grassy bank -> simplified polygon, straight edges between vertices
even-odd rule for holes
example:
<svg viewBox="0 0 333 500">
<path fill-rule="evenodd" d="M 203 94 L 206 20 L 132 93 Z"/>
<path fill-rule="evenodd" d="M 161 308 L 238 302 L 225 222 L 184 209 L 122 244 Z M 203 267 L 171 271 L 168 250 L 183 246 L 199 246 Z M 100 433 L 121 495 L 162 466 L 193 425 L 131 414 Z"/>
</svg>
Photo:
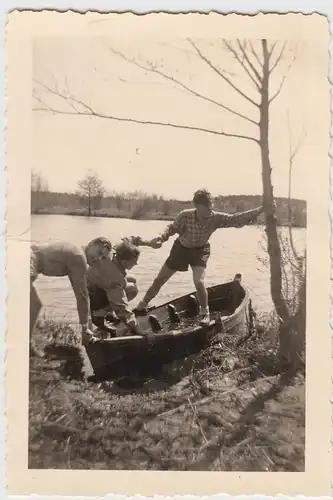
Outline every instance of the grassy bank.
<svg viewBox="0 0 333 500">
<path fill-rule="evenodd" d="M 97 384 L 82 380 L 80 359 L 77 348 L 62 350 L 49 344 L 49 339 L 55 332 L 72 335 L 70 329 L 47 321 L 36 330 L 36 342 L 41 346 L 46 346 L 47 359 L 30 358 L 30 383 L 29 468 L 91 469 L 207 470 L 268 471 L 304 471 L 305 401 L 305 385 L 304 374 L 279 373 L 275 355 L 276 336 L 273 324 L 265 318 L 255 336 L 237 346 L 235 337 L 227 336 L 198 355 L 181 363 L 164 366 L 159 378 L 140 380 L 121 379 L 116 383 L 106 382 Z"/>
</svg>

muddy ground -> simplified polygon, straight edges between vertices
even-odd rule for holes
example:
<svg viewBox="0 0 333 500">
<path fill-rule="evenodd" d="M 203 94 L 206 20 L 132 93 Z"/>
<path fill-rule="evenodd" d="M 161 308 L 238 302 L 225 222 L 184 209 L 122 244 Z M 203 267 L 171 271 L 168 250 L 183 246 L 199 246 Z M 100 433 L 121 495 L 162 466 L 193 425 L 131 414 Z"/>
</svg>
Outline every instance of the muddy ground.
<svg viewBox="0 0 333 500">
<path fill-rule="evenodd" d="M 304 471 L 305 427 L 305 378 L 302 372 L 295 373 L 281 369 L 276 360 L 275 343 L 265 328 L 238 347 L 233 337 L 227 335 L 194 358 L 162 367 L 158 376 L 138 380 L 130 377 L 113 382 L 95 383 L 82 379 L 82 364 L 79 350 L 73 347 L 61 348 L 50 344 L 50 331 L 57 327 L 47 322 L 37 329 L 36 340 L 40 347 L 46 347 L 47 357 L 43 359 L 30 358 L 29 447 L 29 468 L 75 469 L 192 470 L 254 471 Z"/>
</svg>

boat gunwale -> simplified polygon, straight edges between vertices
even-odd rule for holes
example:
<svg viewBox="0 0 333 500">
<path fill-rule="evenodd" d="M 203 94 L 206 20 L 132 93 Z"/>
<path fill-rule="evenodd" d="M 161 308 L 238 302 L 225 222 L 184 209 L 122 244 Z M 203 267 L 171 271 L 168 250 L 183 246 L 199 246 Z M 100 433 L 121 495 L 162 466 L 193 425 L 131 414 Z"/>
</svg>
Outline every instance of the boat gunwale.
<svg viewBox="0 0 333 500">
<path fill-rule="evenodd" d="M 208 325 L 196 325 L 187 329 L 179 330 L 172 330 L 168 332 L 160 333 L 162 332 L 153 333 L 150 335 L 139 335 L 121 336 L 108 339 L 102 339 L 98 341 L 105 345 L 110 345 L 120 343 L 126 344 L 127 343 L 141 342 L 150 343 L 158 343 L 163 340 L 189 335 L 199 331 L 206 331 L 214 327 L 216 322 L 213 318 Z M 250 297 L 248 288 L 240 283 L 241 288 L 245 291 L 245 295 L 240 304 L 231 315 L 221 317 L 223 328 L 227 327 L 246 307 L 249 303 Z M 148 314 L 159 308 L 166 307 L 170 304 L 176 303 L 174 302 L 193 295 L 194 292 L 187 294 L 155 307 L 150 310 Z M 213 289 L 219 286 L 227 285 L 231 285 L 235 283 L 235 280 L 217 285 L 213 285 L 207 289 Z"/>
</svg>

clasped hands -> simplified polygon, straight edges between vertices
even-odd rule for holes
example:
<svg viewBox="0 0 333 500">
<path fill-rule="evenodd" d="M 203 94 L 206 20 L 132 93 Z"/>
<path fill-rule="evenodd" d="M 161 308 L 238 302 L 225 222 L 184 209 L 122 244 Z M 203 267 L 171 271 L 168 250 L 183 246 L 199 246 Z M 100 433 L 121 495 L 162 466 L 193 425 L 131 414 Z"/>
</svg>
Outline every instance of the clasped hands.
<svg viewBox="0 0 333 500">
<path fill-rule="evenodd" d="M 155 249 L 161 248 L 162 244 L 163 244 L 162 240 L 160 236 L 158 236 L 149 241 L 148 244 L 151 247 Z"/>
</svg>

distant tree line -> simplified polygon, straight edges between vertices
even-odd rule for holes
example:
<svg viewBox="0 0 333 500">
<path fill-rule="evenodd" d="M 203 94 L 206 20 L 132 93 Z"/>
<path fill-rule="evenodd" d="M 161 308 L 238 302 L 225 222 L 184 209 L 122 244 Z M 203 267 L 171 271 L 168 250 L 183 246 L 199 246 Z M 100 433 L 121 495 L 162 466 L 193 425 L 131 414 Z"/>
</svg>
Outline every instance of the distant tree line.
<svg viewBox="0 0 333 500">
<path fill-rule="evenodd" d="M 32 176 L 31 193 L 31 213 L 36 214 L 57 214 L 91 216 L 121 218 L 170 220 L 182 210 L 193 207 L 191 200 L 166 199 L 156 194 L 149 194 L 143 191 L 125 192 L 113 192 L 106 194 L 103 183 L 94 172 L 89 171 L 85 177 L 77 183 L 77 191 L 73 193 L 61 193 L 49 191 L 47 184 L 40 174 L 34 172 Z M 256 207 L 262 203 L 262 197 L 258 195 L 221 195 L 214 198 L 214 205 L 216 210 L 231 213 L 246 211 Z M 294 227 L 306 227 L 306 204 L 305 200 L 291 199 L 291 222 Z M 278 225 L 287 225 L 289 220 L 289 198 L 275 198 Z M 264 215 L 257 222 L 264 224 Z"/>
</svg>

